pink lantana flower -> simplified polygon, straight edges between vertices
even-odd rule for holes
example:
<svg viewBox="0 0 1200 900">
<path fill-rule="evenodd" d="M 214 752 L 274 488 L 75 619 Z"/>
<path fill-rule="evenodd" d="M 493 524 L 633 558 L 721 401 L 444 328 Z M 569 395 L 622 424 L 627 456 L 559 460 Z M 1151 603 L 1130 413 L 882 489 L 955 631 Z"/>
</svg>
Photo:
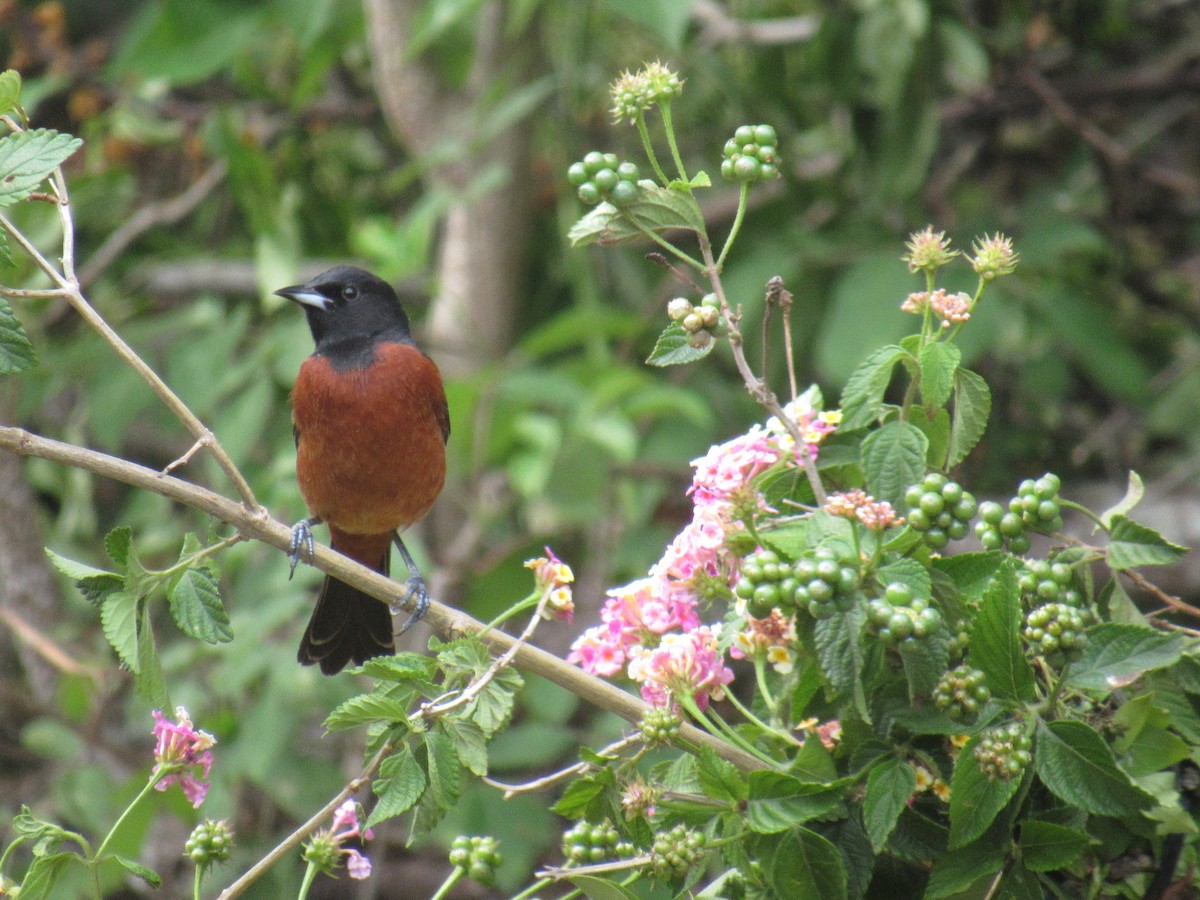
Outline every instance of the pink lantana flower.
<svg viewBox="0 0 1200 900">
<path fill-rule="evenodd" d="M 177 782 L 195 809 L 201 805 L 210 787 L 209 780 L 213 759 L 211 748 L 217 743 L 212 734 L 194 728 L 185 707 L 176 707 L 176 722 L 171 722 L 159 709 L 152 712 L 155 722 L 152 733 L 156 740 L 154 776 L 167 772 L 155 782 L 155 790 L 164 791 Z"/>
<path fill-rule="evenodd" d="M 654 706 L 665 706 L 681 697 L 691 697 L 700 709 L 706 709 L 710 701 L 724 699 L 725 686 L 733 680 L 733 673 L 724 663 L 724 658 L 718 647 L 716 628 L 709 626 L 700 626 L 686 633 L 665 635 L 658 647 L 652 649 L 634 648 L 629 666 L 629 677 L 642 683 L 641 692 L 643 699 Z"/>
<path fill-rule="evenodd" d="M 795 656 L 796 635 L 794 618 L 782 614 L 779 609 L 772 609 L 767 617 L 760 619 L 747 616 L 745 628 L 733 636 L 730 654 L 735 659 L 763 657 L 781 675 L 793 671 Z"/>
</svg>

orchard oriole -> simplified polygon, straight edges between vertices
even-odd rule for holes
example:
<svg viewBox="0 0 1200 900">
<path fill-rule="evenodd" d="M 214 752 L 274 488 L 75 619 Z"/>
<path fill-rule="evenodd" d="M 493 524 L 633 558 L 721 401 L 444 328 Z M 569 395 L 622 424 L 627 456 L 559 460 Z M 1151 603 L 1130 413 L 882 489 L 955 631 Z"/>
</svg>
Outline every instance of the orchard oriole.
<svg viewBox="0 0 1200 900">
<path fill-rule="evenodd" d="M 385 281 L 361 269 L 339 265 L 303 285 L 282 288 L 274 293 L 302 305 L 315 343 L 315 352 L 302 363 L 291 395 L 299 488 L 311 515 L 293 527 L 291 554 L 293 572 L 303 549 L 313 553 L 312 525 L 328 523 L 332 548 L 387 576 L 391 546 L 394 542 L 408 570 L 408 594 L 415 606 L 401 633 L 424 615 L 429 603 L 427 588 L 399 533 L 426 515 L 442 488 L 445 475 L 445 446 L 450 430 L 448 406 L 439 370 L 411 338 L 408 318 L 395 292 Z M 387 605 L 327 575 L 298 652 L 301 664 L 319 664 L 323 674 L 335 674 L 348 664 L 395 652 L 392 619 Z"/>
</svg>

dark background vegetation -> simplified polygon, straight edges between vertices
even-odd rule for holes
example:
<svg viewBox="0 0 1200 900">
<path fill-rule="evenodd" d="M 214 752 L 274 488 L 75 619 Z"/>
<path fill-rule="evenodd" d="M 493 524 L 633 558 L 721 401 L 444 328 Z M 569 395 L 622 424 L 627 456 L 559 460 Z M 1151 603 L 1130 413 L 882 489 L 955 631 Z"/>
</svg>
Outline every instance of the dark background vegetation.
<svg viewBox="0 0 1200 900">
<path fill-rule="evenodd" d="M 549 542 L 579 575 L 577 627 L 591 623 L 606 587 L 642 575 L 687 514 L 688 461 L 759 417 L 723 351 L 690 370 L 663 373 L 641 365 L 680 286 L 642 258 L 646 248 L 570 251 L 563 235 L 582 209 L 564 182 L 565 166 L 591 148 L 637 154 L 636 132 L 609 121 L 607 85 L 619 71 L 659 57 L 687 79 L 674 113 L 690 168 L 717 172 L 721 146 L 739 123 L 771 122 L 780 134 L 784 179 L 755 193 L 745 230 L 726 267 L 730 296 L 755 309 L 767 277 L 780 274 L 797 299 L 792 319 L 802 383 L 819 382 L 832 404 L 861 355 L 907 328 L 898 303 L 919 285 L 899 260 L 904 236 L 933 222 L 967 250 L 973 237 L 999 230 L 1014 236 L 1023 264 L 991 293 L 965 334 L 966 363 L 987 376 L 996 398 L 989 435 L 959 476 L 979 494 L 1009 497 L 1018 478 L 1060 472 L 1066 496 L 1119 495 L 1130 467 L 1152 485 L 1151 523 L 1182 543 L 1196 539 L 1200 377 L 1200 6 L 1187 0 L 813 0 L 605 0 L 598 2 L 443 0 L 72 0 L 0 3 L 0 64 L 21 70 L 33 123 L 82 135 L 87 144 L 68 165 L 88 296 L 221 438 L 271 512 L 288 522 L 301 516 L 286 392 L 311 343 L 302 316 L 269 293 L 338 261 L 355 260 L 400 285 L 425 347 L 446 371 L 453 421 L 450 486 L 413 542 L 440 596 L 486 618 L 529 590 L 522 562 Z M 147 563 L 174 560 L 184 532 L 210 529 L 199 515 L 75 471 L 0 455 L 0 822 L 26 801 L 41 815 L 101 835 L 146 777 L 150 713 L 116 665 L 91 607 L 49 571 L 40 547 L 102 565 L 101 536 L 116 524 L 132 525 Z M 215 649 L 178 638 L 165 616 L 159 629 L 172 699 L 220 739 L 207 815 L 231 818 L 240 839 L 226 881 L 328 798 L 359 761 L 360 736 L 321 737 L 320 720 L 355 684 L 296 666 L 293 654 L 318 577 L 304 568 L 290 584 L 282 554 L 243 544 L 222 556 L 223 590 L 237 639 Z M 43 359 L 40 368 L 0 386 L 0 419 L 161 468 L 186 450 L 191 438 L 64 304 L 27 302 L 18 309 Z M 456 832 L 493 833 L 503 841 L 506 890 L 556 853 L 558 824 L 542 795 L 507 802 L 478 785 L 436 833 L 410 839 L 405 822 L 385 827 L 372 850 L 377 876 L 354 896 L 426 896 L 446 872 L 443 847 Z M 595 746 L 615 729 L 555 687 L 534 681 L 492 756 L 495 777 L 514 780 L 567 761 L 580 741 Z M 194 817 L 180 796 L 166 796 L 132 826 L 118 851 L 159 869 L 180 896 L 191 876 L 179 854 Z M 46 253 L 55 252 L 54 211 L 28 203 L 15 212 Z M 718 185 L 703 198 L 715 234 L 724 234 L 737 190 Z M 252 896 L 281 897 L 298 883 L 300 865 L 279 867 Z M 212 461 L 197 459 L 179 474 L 227 490 Z M 1177 567 L 1166 587 L 1194 598 L 1196 579 Z M 39 286 L 26 260 L 4 282 Z M 541 637 L 561 652 L 574 631 Z"/>
</svg>

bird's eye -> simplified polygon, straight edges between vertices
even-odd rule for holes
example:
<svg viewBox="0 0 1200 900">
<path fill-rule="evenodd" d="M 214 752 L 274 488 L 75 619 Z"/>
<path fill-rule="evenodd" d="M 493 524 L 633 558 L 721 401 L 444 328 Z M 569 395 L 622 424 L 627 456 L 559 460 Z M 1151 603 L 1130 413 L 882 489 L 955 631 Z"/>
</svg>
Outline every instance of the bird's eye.
<svg viewBox="0 0 1200 900">
<path fill-rule="evenodd" d="M 341 292 L 343 298 L 347 301 L 353 301 L 358 297 L 359 293 L 358 289 L 353 286 L 344 286 Z"/>
</svg>

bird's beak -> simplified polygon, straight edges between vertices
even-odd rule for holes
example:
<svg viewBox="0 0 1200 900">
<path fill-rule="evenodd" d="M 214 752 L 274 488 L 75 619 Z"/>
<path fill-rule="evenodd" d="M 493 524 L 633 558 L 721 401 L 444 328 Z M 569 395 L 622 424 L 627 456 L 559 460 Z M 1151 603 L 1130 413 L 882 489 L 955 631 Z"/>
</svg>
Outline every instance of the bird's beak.
<svg viewBox="0 0 1200 900">
<path fill-rule="evenodd" d="M 328 310 L 332 304 L 329 298 L 305 285 L 298 285 L 281 288 L 273 292 L 275 294 L 305 306 L 312 307 L 324 311 Z"/>
</svg>

